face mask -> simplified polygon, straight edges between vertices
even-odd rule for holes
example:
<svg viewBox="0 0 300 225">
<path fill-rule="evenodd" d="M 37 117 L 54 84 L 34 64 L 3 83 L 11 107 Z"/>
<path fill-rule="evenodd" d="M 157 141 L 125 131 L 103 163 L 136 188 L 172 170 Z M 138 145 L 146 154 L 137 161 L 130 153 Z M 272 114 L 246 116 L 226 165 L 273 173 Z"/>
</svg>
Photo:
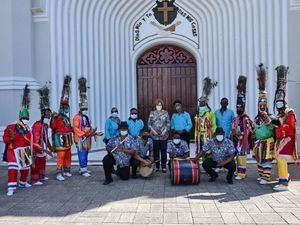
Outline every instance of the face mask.
<svg viewBox="0 0 300 225">
<path fill-rule="evenodd" d="M 181 139 L 173 139 L 173 143 L 176 145 L 178 145 L 180 143 Z"/>
<path fill-rule="evenodd" d="M 120 133 L 121 136 L 126 136 L 128 133 L 128 131 L 126 130 L 121 130 Z"/>
<path fill-rule="evenodd" d="M 112 117 L 118 117 L 118 112 L 113 112 L 112 115 Z"/>
<path fill-rule="evenodd" d="M 156 108 L 159 112 L 160 111 L 162 110 L 162 106 L 156 106 Z"/>
<path fill-rule="evenodd" d="M 131 118 L 133 119 L 137 119 L 138 117 L 138 115 L 136 114 L 131 114 Z"/>
<path fill-rule="evenodd" d="M 44 118 L 43 121 L 43 123 L 48 124 L 50 120 L 49 118 Z"/>
<path fill-rule="evenodd" d="M 29 124 L 29 120 L 23 119 L 22 121 L 24 125 L 28 125 Z"/>
<path fill-rule="evenodd" d="M 200 106 L 199 109 L 199 111 L 203 111 L 207 108 L 204 106 Z"/>
<path fill-rule="evenodd" d="M 224 136 L 222 135 L 216 135 L 216 137 L 217 141 L 222 142 L 224 140 Z"/>
<path fill-rule="evenodd" d="M 279 109 L 283 108 L 284 107 L 284 103 L 281 101 L 277 102 L 276 103 L 276 108 Z"/>
<path fill-rule="evenodd" d="M 63 112 L 66 116 L 69 112 L 69 109 L 64 109 Z"/>
<path fill-rule="evenodd" d="M 87 110 L 84 110 L 80 113 L 83 115 L 87 115 L 88 110 L 87 112 Z"/>
</svg>

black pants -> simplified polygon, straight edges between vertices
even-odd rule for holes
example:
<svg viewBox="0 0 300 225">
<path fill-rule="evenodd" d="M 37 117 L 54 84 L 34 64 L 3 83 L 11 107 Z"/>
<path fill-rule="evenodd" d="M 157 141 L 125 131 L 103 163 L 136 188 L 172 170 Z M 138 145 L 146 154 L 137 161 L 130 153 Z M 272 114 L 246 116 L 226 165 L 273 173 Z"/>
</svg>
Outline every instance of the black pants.
<svg viewBox="0 0 300 225">
<path fill-rule="evenodd" d="M 213 159 L 209 158 L 205 160 L 202 165 L 206 172 L 212 177 L 217 177 L 218 175 L 213 169 L 213 168 L 217 168 L 217 162 L 212 160 Z M 234 160 L 232 160 L 232 161 L 228 163 L 223 166 L 224 168 L 228 169 L 227 180 L 232 181 L 232 178 L 236 169 L 236 164 Z"/>
<path fill-rule="evenodd" d="M 132 158 L 131 159 L 130 161 L 132 172 L 133 177 L 135 174 L 136 176 L 137 168 L 139 167 L 140 163 L 140 161 L 136 159 Z"/>
<path fill-rule="evenodd" d="M 112 172 L 116 163 L 116 162 L 112 154 L 110 153 L 108 153 L 103 159 L 103 166 L 105 175 L 105 179 L 108 180 L 112 180 Z M 120 179 L 124 180 L 128 180 L 130 177 L 130 167 L 124 167 L 120 168 L 119 165 L 117 169 L 117 174 L 120 178 Z"/>
<path fill-rule="evenodd" d="M 159 162 L 156 163 L 156 168 L 159 169 L 160 167 L 160 163 L 162 166 L 162 168 L 166 168 L 167 158 L 167 146 L 168 140 L 153 140 L 153 145 L 154 157 L 154 161 L 161 159 L 161 163 Z"/>
</svg>

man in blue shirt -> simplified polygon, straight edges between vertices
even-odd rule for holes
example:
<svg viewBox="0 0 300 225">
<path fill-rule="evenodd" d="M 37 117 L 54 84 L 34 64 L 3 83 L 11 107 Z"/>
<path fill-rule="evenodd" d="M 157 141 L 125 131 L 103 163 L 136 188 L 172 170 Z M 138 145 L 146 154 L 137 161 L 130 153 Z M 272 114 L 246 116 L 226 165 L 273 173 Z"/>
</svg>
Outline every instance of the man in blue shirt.
<svg viewBox="0 0 300 225">
<path fill-rule="evenodd" d="M 233 184 L 233 180 L 232 178 L 236 169 L 236 165 L 234 159 L 235 153 L 236 151 L 233 142 L 224 136 L 226 134 L 221 127 L 217 128 L 215 133 L 214 138 L 208 141 L 204 144 L 203 149 L 196 157 L 194 160 L 197 160 L 204 155 L 210 155 L 211 157 L 205 159 L 202 165 L 205 170 L 210 176 L 209 182 L 213 182 L 217 179 L 218 175 L 214 170 L 214 168 L 220 168 L 224 167 L 224 168 L 228 169 L 227 180 L 228 184 Z"/>
<path fill-rule="evenodd" d="M 217 127 L 221 127 L 223 129 L 225 133 L 225 137 L 229 137 L 232 125 L 232 123 L 234 119 L 234 114 L 233 110 L 227 108 L 228 106 L 228 99 L 226 98 L 222 98 L 220 104 L 221 104 L 221 108 L 215 111 L 216 119 L 217 123 Z"/>
<path fill-rule="evenodd" d="M 144 122 L 138 117 L 138 110 L 136 108 L 132 108 L 130 111 L 130 116 L 127 121 L 129 127 L 128 130 L 129 134 L 133 137 L 136 138 L 141 135 L 140 134 L 144 126 Z"/>
<path fill-rule="evenodd" d="M 176 110 L 176 113 L 173 114 L 171 118 L 171 130 L 180 134 L 182 140 L 186 141 L 189 147 L 190 141 L 190 132 L 192 127 L 192 123 L 190 115 L 188 112 L 183 111 L 182 106 L 182 102 L 178 100 L 173 103 L 173 104 Z"/>
</svg>

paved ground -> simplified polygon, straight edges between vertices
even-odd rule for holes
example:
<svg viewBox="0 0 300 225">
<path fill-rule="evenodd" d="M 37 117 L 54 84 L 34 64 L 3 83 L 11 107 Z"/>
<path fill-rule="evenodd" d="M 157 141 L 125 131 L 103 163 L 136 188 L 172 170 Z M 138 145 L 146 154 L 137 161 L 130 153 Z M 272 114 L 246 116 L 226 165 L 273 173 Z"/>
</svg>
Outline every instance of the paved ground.
<svg viewBox="0 0 300 225">
<path fill-rule="evenodd" d="M 135 224 L 139 225 L 150 224 L 235 224 L 243 223 L 256 224 L 300 224 L 300 169 L 295 169 L 293 165 L 290 165 L 293 180 L 290 191 L 278 193 L 272 191 L 272 185 L 261 186 L 256 183 L 256 176 L 255 165 L 250 165 L 247 181 L 235 181 L 234 185 L 227 185 L 224 172 L 215 183 L 208 183 L 206 175 L 202 174 L 200 186 L 171 186 L 168 175 L 157 173 L 153 178 L 122 181 L 116 177 L 111 185 L 103 186 L 103 169 L 98 166 L 91 167 L 94 176 L 85 179 L 74 172 L 79 168 L 73 168 L 74 176 L 63 183 L 54 180 L 55 168 L 52 166 L 48 167 L 48 175 L 50 179 L 45 186 L 19 190 L 11 197 L 6 197 L 6 167 L 0 167 L 0 224 L 50 224 L 57 225 L 62 224 L 66 225 L 71 224 Z"/>
</svg>

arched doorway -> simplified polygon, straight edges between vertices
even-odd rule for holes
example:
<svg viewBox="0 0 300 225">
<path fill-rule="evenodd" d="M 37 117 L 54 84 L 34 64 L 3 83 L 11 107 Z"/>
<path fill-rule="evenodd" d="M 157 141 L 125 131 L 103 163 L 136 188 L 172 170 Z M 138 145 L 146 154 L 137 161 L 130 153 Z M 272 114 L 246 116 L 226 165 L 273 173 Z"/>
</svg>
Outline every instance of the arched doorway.
<svg viewBox="0 0 300 225">
<path fill-rule="evenodd" d="M 183 48 L 173 45 L 159 45 L 148 50 L 140 56 L 137 62 L 137 79 L 138 101 L 138 106 L 141 118 L 146 122 L 147 122 L 150 111 L 153 110 L 153 103 L 155 99 L 160 98 L 164 100 L 166 108 L 170 116 L 174 113 L 173 104 L 174 100 L 181 100 L 183 103 L 183 109 L 188 112 L 189 112 L 192 118 L 196 111 L 197 105 L 197 64 L 193 55 Z"/>
</svg>

